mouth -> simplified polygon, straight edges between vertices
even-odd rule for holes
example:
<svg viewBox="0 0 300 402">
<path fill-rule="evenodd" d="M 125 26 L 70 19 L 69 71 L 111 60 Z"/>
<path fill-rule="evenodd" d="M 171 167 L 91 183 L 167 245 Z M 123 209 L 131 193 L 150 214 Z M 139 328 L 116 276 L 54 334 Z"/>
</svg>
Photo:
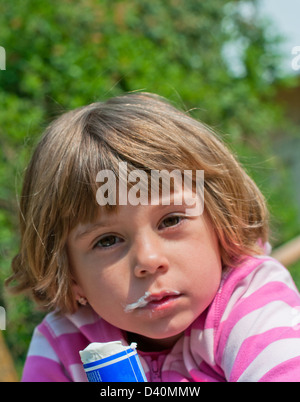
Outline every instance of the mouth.
<svg viewBox="0 0 300 402">
<path fill-rule="evenodd" d="M 135 302 L 127 305 L 124 310 L 126 312 L 131 312 L 137 309 L 151 309 L 152 311 L 157 310 L 161 310 L 169 306 L 176 300 L 180 297 L 180 292 L 175 290 L 167 290 L 157 293 L 153 293 L 147 292 L 139 299 Z"/>
</svg>

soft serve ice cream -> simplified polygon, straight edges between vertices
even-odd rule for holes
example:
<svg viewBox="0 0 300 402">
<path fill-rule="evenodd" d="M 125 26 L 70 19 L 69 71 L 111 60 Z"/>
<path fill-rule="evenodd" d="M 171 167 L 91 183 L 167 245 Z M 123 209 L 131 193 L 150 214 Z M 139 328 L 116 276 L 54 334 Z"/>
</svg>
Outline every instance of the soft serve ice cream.
<svg viewBox="0 0 300 402">
<path fill-rule="evenodd" d="M 132 342 L 130 346 L 123 345 L 121 341 L 112 341 L 114 342 L 100 343 L 92 343 L 85 349 L 79 352 L 89 382 L 147 382 L 146 378 L 138 356 L 136 350 L 137 344 Z"/>
</svg>

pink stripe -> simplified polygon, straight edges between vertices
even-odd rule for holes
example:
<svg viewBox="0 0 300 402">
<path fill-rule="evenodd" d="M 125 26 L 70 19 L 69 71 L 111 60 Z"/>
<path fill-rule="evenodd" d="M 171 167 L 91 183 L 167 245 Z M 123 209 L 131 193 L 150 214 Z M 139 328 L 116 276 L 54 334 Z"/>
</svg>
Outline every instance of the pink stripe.
<svg viewBox="0 0 300 402">
<path fill-rule="evenodd" d="M 193 330 L 199 330 L 201 331 L 208 328 L 213 328 L 213 326 L 211 327 L 209 327 L 210 323 L 207 321 L 207 317 L 208 309 L 206 309 L 193 323 L 193 324 L 188 327 L 185 332 L 185 335 L 190 337 L 192 329 Z M 210 313 L 211 315 L 211 312 Z"/>
<path fill-rule="evenodd" d="M 63 334 L 56 338 L 53 338 L 47 327 L 40 325 L 39 328 L 40 332 L 44 335 L 55 352 L 65 366 L 67 367 L 71 364 L 77 363 L 81 363 L 79 354 L 79 350 L 81 350 L 88 346 L 89 342 L 82 334 L 78 332 Z"/>
<path fill-rule="evenodd" d="M 65 374 L 61 366 L 56 362 L 50 359 L 38 356 L 29 356 L 26 360 L 25 366 L 23 371 L 22 382 L 70 382 L 70 380 Z"/>
<path fill-rule="evenodd" d="M 225 382 L 225 378 L 224 373 L 218 366 L 212 366 L 208 365 L 204 360 L 200 365 L 200 370 L 213 378 L 215 382 L 216 381 L 221 382 Z"/>
<path fill-rule="evenodd" d="M 296 331 L 295 329 L 291 328 L 286 328 L 278 327 L 280 328 L 275 328 L 258 335 L 251 336 L 244 341 L 236 357 L 231 373 L 230 377 L 230 381 L 236 382 L 246 369 L 257 356 L 269 345 L 277 340 L 284 339 L 299 338 L 300 334 L 300 329 Z M 266 368 L 268 364 L 266 361 Z M 277 352 L 281 353 L 280 351 Z M 300 374 L 300 368 L 299 371 Z"/>
<path fill-rule="evenodd" d="M 214 375 L 210 375 L 202 372 L 197 369 L 192 369 L 190 372 L 191 375 L 193 380 L 190 382 L 194 381 L 195 382 L 220 382 L 220 381 L 224 382 L 224 380 L 222 380 Z"/>
<path fill-rule="evenodd" d="M 163 370 L 161 374 L 161 381 L 164 382 L 189 382 L 193 381 L 191 377 L 188 378 L 180 373 L 176 371 L 170 370 Z M 151 381 L 148 379 L 147 377 L 148 381 Z"/>
<path fill-rule="evenodd" d="M 300 356 L 288 360 L 282 363 L 271 370 L 258 381 L 261 382 L 300 382 Z"/>
<path fill-rule="evenodd" d="M 62 335 L 56 340 L 55 345 L 56 351 L 61 360 L 64 365 L 68 366 L 72 364 L 81 363 L 80 354 L 79 356 L 79 351 L 87 347 L 89 343 L 86 338 L 85 339 L 81 333 L 75 333 L 71 334 Z"/>
</svg>

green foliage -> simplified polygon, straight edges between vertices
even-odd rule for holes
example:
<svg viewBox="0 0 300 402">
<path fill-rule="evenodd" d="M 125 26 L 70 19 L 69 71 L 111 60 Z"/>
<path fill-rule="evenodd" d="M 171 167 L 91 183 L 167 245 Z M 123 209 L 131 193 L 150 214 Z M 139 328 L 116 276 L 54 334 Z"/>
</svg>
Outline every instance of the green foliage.
<svg viewBox="0 0 300 402">
<path fill-rule="evenodd" d="M 300 261 L 299 261 L 295 263 L 290 267 L 289 266 L 289 270 L 295 282 L 295 283 L 299 290 L 300 288 Z"/>
<path fill-rule="evenodd" d="M 296 234 L 299 218 L 291 196 L 288 204 L 283 194 L 290 192 L 287 172 L 279 159 L 272 157 L 272 133 L 279 127 L 285 128 L 285 122 L 281 109 L 274 101 L 275 87 L 279 74 L 276 46 L 278 39 L 267 34 L 265 23 L 257 18 L 255 11 L 256 1 L 192 0 L 97 0 L 24 0 L 20 2 L 3 2 L 0 16 L 1 46 L 5 47 L 7 57 L 6 70 L 0 72 L 0 258 L 0 302 L 7 307 L 9 324 L 5 335 L 15 357 L 22 364 L 34 324 L 40 320 L 40 313 L 34 312 L 32 304 L 23 298 L 11 298 L 4 294 L 2 283 L 9 273 L 10 260 L 18 248 L 17 203 L 23 172 L 34 144 L 46 125 L 56 116 L 66 110 L 128 91 L 143 90 L 159 93 L 184 109 L 193 109 L 191 113 L 220 131 L 232 149 L 241 155 L 241 160 L 257 181 L 269 200 L 272 212 L 276 213 L 277 241 L 281 242 Z M 237 74 L 228 55 L 230 46 L 238 47 L 240 68 Z M 243 11 L 245 4 L 252 12 L 246 17 Z"/>
</svg>

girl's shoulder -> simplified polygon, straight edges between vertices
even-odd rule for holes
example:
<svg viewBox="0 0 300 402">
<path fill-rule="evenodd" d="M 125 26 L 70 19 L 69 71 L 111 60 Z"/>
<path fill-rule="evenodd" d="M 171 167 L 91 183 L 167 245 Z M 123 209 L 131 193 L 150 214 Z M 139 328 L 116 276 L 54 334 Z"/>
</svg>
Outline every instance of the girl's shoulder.
<svg viewBox="0 0 300 402">
<path fill-rule="evenodd" d="M 282 282 L 292 289 L 297 291 L 296 285 L 295 285 L 290 273 L 279 261 L 269 256 L 256 256 L 252 257 L 248 257 L 241 262 L 238 266 L 225 269 L 223 273 L 219 289 L 219 294 L 226 298 L 231 297 L 233 292 L 239 291 L 240 295 L 250 294 L 249 292 L 257 290 L 263 286 L 275 282 Z"/>
<path fill-rule="evenodd" d="M 56 310 L 48 313 L 44 318 L 37 328 L 43 333 L 53 338 L 57 338 L 63 335 L 81 332 L 84 327 L 99 321 L 99 318 L 89 306 L 84 307 L 80 307 L 75 313 L 71 314 L 64 314 Z"/>
<path fill-rule="evenodd" d="M 81 307 L 73 314 L 62 314 L 57 311 L 50 312 L 45 316 L 43 320 L 35 329 L 28 352 L 23 375 L 23 381 L 86 381 L 86 379 L 80 358 L 79 351 L 87 347 L 89 343 L 120 339 L 120 330 L 112 326 L 98 316 L 90 306 Z"/>
<path fill-rule="evenodd" d="M 235 267 L 230 267 L 224 270 L 219 288 L 215 297 L 208 309 L 206 321 L 210 322 L 208 326 L 217 328 L 221 322 L 223 322 L 236 311 L 241 311 L 247 315 L 247 309 L 238 309 L 237 307 L 247 300 L 251 300 L 250 306 L 254 307 L 254 304 L 261 305 L 279 300 L 284 300 L 292 293 L 299 301 L 299 292 L 288 270 L 280 262 L 269 256 L 256 256 L 246 258 L 241 264 Z"/>
</svg>

